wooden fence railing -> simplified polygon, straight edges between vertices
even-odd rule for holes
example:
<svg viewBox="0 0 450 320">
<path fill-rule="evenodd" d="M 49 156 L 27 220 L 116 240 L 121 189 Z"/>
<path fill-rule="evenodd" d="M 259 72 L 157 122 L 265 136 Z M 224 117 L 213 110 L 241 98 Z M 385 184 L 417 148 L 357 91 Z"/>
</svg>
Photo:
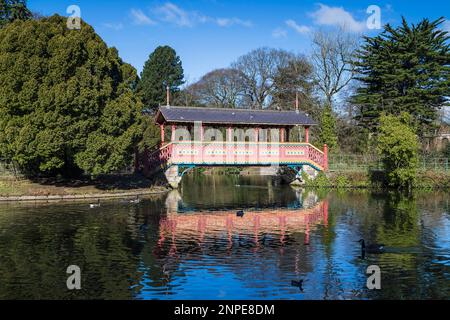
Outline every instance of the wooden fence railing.
<svg viewBox="0 0 450 320">
<path fill-rule="evenodd" d="M 348 170 L 357 170 L 380 169 L 384 169 L 381 160 L 375 155 L 364 155 L 342 154 L 329 154 L 329 166 L 330 170 L 339 170 L 343 171 Z M 418 167 L 419 170 L 447 171 L 450 171 L 450 162 L 449 158 L 438 158 L 420 157 Z"/>
</svg>

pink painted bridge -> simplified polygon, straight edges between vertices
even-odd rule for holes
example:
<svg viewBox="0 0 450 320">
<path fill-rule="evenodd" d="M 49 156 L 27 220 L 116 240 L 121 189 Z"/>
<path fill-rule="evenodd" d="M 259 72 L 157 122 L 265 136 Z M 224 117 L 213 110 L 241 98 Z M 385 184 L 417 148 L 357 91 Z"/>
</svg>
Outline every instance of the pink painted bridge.
<svg viewBox="0 0 450 320">
<path fill-rule="evenodd" d="M 146 175 L 151 175 L 157 171 L 164 170 L 168 181 L 173 187 L 177 187 L 184 173 L 196 166 L 285 166 L 291 168 L 299 174 L 304 166 L 308 166 L 318 171 L 326 171 L 328 167 L 327 145 L 321 150 L 309 143 L 309 127 L 316 125 L 308 116 L 298 111 L 269 111 L 176 107 L 161 107 L 156 116 L 156 122 L 160 125 L 161 133 L 161 144 L 159 148 L 150 151 L 146 150 L 142 153 L 137 155 L 135 166 L 137 171 L 141 171 Z M 303 128 L 303 142 L 290 142 L 291 131 L 294 126 Z M 166 125 L 170 126 L 170 142 L 166 143 Z"/>
</svg>

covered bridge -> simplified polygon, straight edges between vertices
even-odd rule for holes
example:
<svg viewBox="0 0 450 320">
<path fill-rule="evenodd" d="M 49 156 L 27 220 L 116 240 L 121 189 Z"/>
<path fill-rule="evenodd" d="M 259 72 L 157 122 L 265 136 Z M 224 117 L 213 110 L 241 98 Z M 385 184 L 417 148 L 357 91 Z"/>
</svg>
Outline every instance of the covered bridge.
<svg viewBox="0 0 450 320">
<path fill-rule="evenodd" d="M 327 170 L 328 165 L 326 144 L 322 151 L 309 143 L 309 127 L 317 125 L 309 116 L 300 111 L 256 110 L 242 109 L 208 108 L 165 106 L 160 107 L 155 117 L 155 122 L 160 126 L 161 136 L 161 144 L 158 149 L 152 151 L 148 150 L 136 157 L 136 169 L 146 175 L 150 175 L 159 170 L 164 170 L 168 181 L 173 187 L 177 187 L 184 173 L 197 166 L 286 166 L 300 173 L 303 166 L 307 165 L 318 171 Z M 303 127 L 303 142 L 289 142 L 290 130 L 295 127 Z M 167 139 L 167 128 L 170 132 L 170 139 Z"/>
</svg>

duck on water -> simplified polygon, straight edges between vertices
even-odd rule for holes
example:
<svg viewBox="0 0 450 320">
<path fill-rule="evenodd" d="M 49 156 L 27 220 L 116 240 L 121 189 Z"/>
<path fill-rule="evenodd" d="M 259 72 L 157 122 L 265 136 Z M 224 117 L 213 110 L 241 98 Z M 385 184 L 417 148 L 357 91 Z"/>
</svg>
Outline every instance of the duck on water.
<svg viewBox="0 0 450 320">
<path fill-rule="evenodd" d="M 100 198 L 99 200 L 98 198 L 96 203 L 93 203 L 89 204 L 89 207 L 92 208 L 100 207 Z"/>
<path fill-rule="evenodd" d="M 385 245 L 383 244 L 365 244 L 365 240 L 363 239 L 361 239 L 357 242 L 361 243 L 361 251 L 367 253 L 380 254 L 385 252 Z"/>
</svg>

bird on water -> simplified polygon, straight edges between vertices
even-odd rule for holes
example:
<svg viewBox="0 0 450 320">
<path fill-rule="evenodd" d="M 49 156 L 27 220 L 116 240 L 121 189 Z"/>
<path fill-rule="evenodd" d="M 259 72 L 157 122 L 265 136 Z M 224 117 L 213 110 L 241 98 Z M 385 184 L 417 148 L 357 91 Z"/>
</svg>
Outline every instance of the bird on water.
<svg viewBox="0 0 450 320">
<path fill-rule="evenodd" d="M 89 207 L 92 208 L 100 207 L 100 198 L 99 200 L 98 198 L 96 203 L 93 203 L 89 204 Z"/>
<path fill-rule="evenodd" d="M 376 254 L 380 254 L 385 252 L 385 245 L 383 244 L 370 244 L 366 245 L 364 239 L 361 239 L 357 242 L 361 243 L 361 249 L 363 252 Z"/>
<path fill-rule="evenodd" d="M 136 195 L 136 198 L 129 201 L 129 202 L 133 204 L 137 204 L 140 203 L 141 199 L 140 200 L 139 195 Z"/>
<path fill-rule="evenodd" d="M 301 292 L 302 291 L 303 293 L 303 283 L 304 281 L 305 280 L 301 279 L 297 281 L 296 280 L 292 280 L 291 282 L 291 286 L 294 286 L 299 288 Z"/>
</svg>

